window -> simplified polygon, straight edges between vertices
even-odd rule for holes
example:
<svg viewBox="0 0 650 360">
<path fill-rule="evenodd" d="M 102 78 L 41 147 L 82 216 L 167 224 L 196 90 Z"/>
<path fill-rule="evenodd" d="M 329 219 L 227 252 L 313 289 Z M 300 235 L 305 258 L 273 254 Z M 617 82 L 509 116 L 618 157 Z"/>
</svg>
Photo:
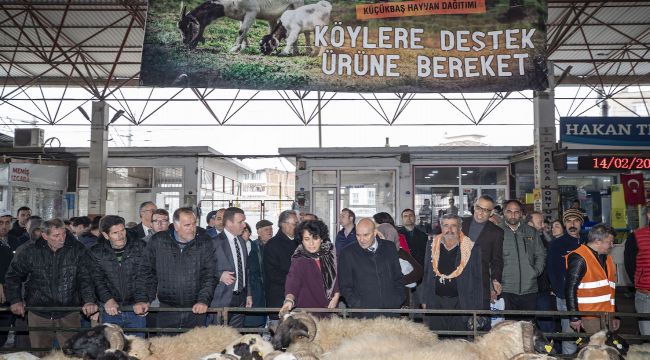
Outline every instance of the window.
<svg viewBox="0 0 650 360">
<path fill-rule="evenodd" d="M 210 190 L 214 189 L 213 173 L 202 168 L 201 173 L 201 188 Z"/>
<path fill-rule="evenodd" d="M 214 190 L 220 192 L 224 192 L 224 177 L 220 175 L 215 174 L 214 177 Z"/>
<path fill-rule="evenodd" d="M 115 167 L 111 168 L 107 168 L 107 187 L 122 188 L 151 188 L 153 181 L 153 169 L 148 167 L 124 167 L 122 168 Z"/>
<path fill-rule="evenodd" d="M 341 177 L 340 188 L 340 209 L 347 207 L 354 211 L 358 218 L 365 217 L 370 217 L 378 212 L 387 212 L 391 214 L 395 214 L 395 172 L 392 170 L 368 170 L 350 171 L 340 170 Z"/>
<path fill-rule="evenodd" d="M 461 183 L 464 185 L 507 185 L 507 172 L 505 167 L 461 167 Z"/>
<path fill-rule="evenodd" d="M 336 170 L 314 170 L 312 173 L 312 179 L 313 185 L 318 186 L 336 186 L 337 184 L 336 174 Z"/>
<path fill-rule="evenodd" d="M 183 187 L 183 167 L 166 167 L 162 168 L 154 168 L 155 174 L 154 178 L 155 182 L 154 187 L 171 188 L 179 188 Z"/>
<path fill-rule="evenodd" d="M 224 178 L 224 190 L 223 192 L 227 194 L 233 194 L 233 180 L 228 178 Z"/>
</svg>

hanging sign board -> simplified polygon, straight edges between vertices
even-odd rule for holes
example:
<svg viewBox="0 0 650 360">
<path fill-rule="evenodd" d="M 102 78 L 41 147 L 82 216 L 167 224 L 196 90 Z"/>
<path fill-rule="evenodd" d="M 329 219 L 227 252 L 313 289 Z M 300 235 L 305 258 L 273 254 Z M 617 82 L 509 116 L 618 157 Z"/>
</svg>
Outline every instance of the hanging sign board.
<svg viewBox="0 0 650 360">
<path fill-rule="evenodd" d="M 193 0 L 183 3 L 170 0 L 150 0 L 142 58 L 141 83 L 148 86 L 254 89 L 287 89 L 355 92 L 492 92 L 530 89 L 541 90 L 547 87 L 547 67 L 545 47 L 546 0 L 520 1 L 492 0 L 422 0 L 399 1 L 299 0 Z"/>
<path fill-rule="evenodd" d="M 646 149 L 650 149 L 650 117 L 562 117 L 560 120 L 560 137 L 563 147 L 579 149 L 581 148 L 596 149 L 626 149 L 633 150 L 641 148 Z M 636 161 L 628 162 L 634 166 L 638 164 Z"/>
</svg>

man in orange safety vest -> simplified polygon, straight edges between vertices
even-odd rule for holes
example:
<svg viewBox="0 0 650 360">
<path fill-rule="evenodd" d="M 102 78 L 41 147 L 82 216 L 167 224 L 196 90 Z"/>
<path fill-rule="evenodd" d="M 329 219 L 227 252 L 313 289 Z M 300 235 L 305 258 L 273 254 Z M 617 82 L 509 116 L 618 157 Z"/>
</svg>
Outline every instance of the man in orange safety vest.
<svg viewBox="0 0 650 360">
<path fill-rule="evenodd" d="M 615 232 L 610 226 L 603 224 L 598 224 L 589 231 L 587 243 L 568 254 L 566 259 L 567 269 L 565 288 L 567 311 L 615 312 L 616 267 L 609 253 L 613 247 Z M 602 329 L 600 318 L 591 316 L 585 316 L 581 318 L 576 316 L 571 318 L 571 327 L 578 331 L 582 328 L 588 333 L 595 333 Z M 609 326 L 609 330 L 616 330 L 620 324 L 619 320 L 613 319 Z"/>
</svg>

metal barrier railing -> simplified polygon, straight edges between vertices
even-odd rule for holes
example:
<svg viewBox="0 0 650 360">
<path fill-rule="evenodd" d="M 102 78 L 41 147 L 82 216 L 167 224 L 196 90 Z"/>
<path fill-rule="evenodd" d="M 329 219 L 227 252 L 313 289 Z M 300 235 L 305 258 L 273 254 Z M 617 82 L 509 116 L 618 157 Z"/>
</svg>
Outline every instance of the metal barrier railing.
<svg viewBox="0 0 650 360">
<path fill-rule="evenodd" d="M 411 309 L 363 309 L 341 308 L 330 309 L 316 308 L 304 308 L 295 310 L 317 313 L 328 313 L 337 314 L 345 318 L 351 317 L 355 314 L 379 314 L 408 315 L 422 320 L 426 315 L 458 315 L 471 316 L 474 325 L 473 330 L 463 331 L 431 331 L 439 335 L 452 336 L 469 336 L 476 337 L 486 332 L 477 330 L 478 317 L 484 316 L 493 317 L 503 317 L 512 319 L 523 318 L 527 320 L 543 317 L 560 318 L 574 316 L 590 316 L 600 318 L 602 328 L 614 318 L 635 318 L 650 319 L 650 313 L 629 313 L 617 312 L 613 313 L 591 312 L 547 311 L 488 310 L 455 310 Z M 225 307 L 223 308 L 208 308 L 207 313 L 216 315 L 222 324 L 227 324 L 231 313 L 246 314 L 278 314 L 281 308 L 251 308 Z M 74 332 L 88 329 L 80 327 L 30 327 L 17 329 L 13 327 L 0 327 L 0 331 L 16 331 L 20 332 L 35 331 L 55 331 Z M 129 328 L 123 330 L 127 333 L 182 333 L 192 329 L 186 328 Z M 79 311 L 80 307 L 26 307 L 25 311 L 70 312 Z M 592 335 L 587 333 L 543 333 L 548 337 L 558 339 L 565 339 Z M 191 312 L 192 308 L 165 308 L 151 307 L 148 312 L 154 313 L 175 312 Z M 633 341 L 650 342 L 650 336 L 642 335 L 619 333 L 624 339 Z M 0 354 L 12 351 L 47 351 L 51 349 L 17 348 L 0 348 Z M 267 333 L 270 329 L 264 328 L 236 328 L 242 333 Z M 123 306 L 120 311 L 133 311 L 131 306 Z M 9 307 L 0 307 L 0 312 L 11 312 Z"/>
</svg>

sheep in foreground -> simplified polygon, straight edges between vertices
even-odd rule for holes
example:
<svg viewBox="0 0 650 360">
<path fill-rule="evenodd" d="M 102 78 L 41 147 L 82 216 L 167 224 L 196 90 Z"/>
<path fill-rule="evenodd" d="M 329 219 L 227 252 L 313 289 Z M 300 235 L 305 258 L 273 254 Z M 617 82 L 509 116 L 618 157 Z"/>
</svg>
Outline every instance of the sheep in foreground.
<svg viewBox="0 0 650 360">
<path fill-rule="evenodd" d="M 368 333 L 351 337 L 343 342 L 340 347 L 324 355 L 324 360 L 345 358 L 347 360 L 365 359 L 388 360 L 415 359 L 456 359 L 479 360 L 507 360 L 516 355 L 524 353 L 547 352 L 545 346 L 549 344 L 540 332 L 536 332 L 534 326 L 528 322 L 522 322 L 506 321 L 496 326 L 490 332 L 479 338 L 474 342 L 469 342 L 465 340 L 445 340 L 436 342 L 422 341 L 417 341 L 404 334 L 399 334 L 388 337 L 383 333 Z"/>
<path fill-rule="evenodd" d="M 437 335 L 430 331 L 425 325 L 416 323 L 406 319 L 396 318 L 354 319 L 329 318 L 318 320 L 310 314 L 298 312 L 294 312 L 284 316 L 282 321 L 275 331 L 272 343 L 276 349 L 285 349 L 298 357 L 296 353 L 302 353 L 304 357 L 310 355 L 318 356 L 322 353 L 330 351 L 338 347 L 346 339 L 363 334 L 373 333 L 383 335 L 382 343 L 394 336 L 402 335 L 412 344 L 432 344 L 438 342 Z"/>
<path fill-rule="evenodd" d="M 251 359 L 260 360 L 264 359 L 265 355 L 271 354 L 274 350 L 272 345 L 268 342 L 262 339 L 262 337 L 256 334 L 248 334 L 241 337 L 225 347 L 226 348 L 219 353 L 211 354 L 204 357 L 200 360 L 232 359 Z"/>
<path fill-rule="evenodd" d="M 286 45 L 280 55 L 290 55 L 293 48 L 294 55 L 298 54 L 297 42 L 300 32 L 305 34 L 307 50 L 307 55 L 311 55 L 311 46 L 310 33 L 315 31 L 316 27 L 321 27 L 329 25 L 332 6 L 327 0 L 322 0 L 317 3 L 305 5 L 292 10 L 286 10 L 282 15 L 278 23 L 270 34 L 263 36 L 260 43 L 261 51 L 264 55 L 268 55 L 278 48 L 281 40 L 286 39 Z M 324 52 L 325 48 L 320 46 L 319 56 Z"/>
<path fill-rule="evenodd" d="M 154 337 L 149 339 L 148 354 L 139 354 L 139 352 L 147 352 L 146 348 L 146 344 L 142 342 L 147 340 L 141 339 L 138 344 L 132 344 L 133 351 L 128 354 L 137 357 L 141 360 L 158 360 L 199 359 L 210 354 L 219 353 L 223 350 L 231 343 L 241 337 L 241 334 L 233 328 L 226 326 L 207 326 L 193 329 L 185 333 L 174 336 L 166 336 Z"/>
<path fill-rule="evenodd" d="M 637 344 L 630 346 L 628 353 L 626 357 L 627 360 L 645 360 L 650 359 L 650 343 L 645 343 L 643 344 Z"/>
<path fill-rule="evenodd" d="M 227 326 L 211 326 L 197 328 L 175 336 L 167 336 L 153 337 L 148 340 L 132 336 L 125 337 L 125 341 L 119 350 L 125 350 L 130 357 L 142 360 L 177 360 L 181 359 L 196 360 L 213 353 L 219 353 L 241 336 L 236 330 Z M 59 351 L 55 351 L 43 359 L 50 360 L 66 360 L 83 358 L 113 360 L 129 359 L 124 354 L 114 351 L 108 351 L 102 354 L 103 358 L 98 356 L 94 357 L 83 353 L 97 344 L 102 344 L 109 336 L 102 333 L 85 331 L 76 335 L 72 343 L 76 345 L 74 354 L 69 352 L 65 354 Z M 93 345 L 88 348 L 88 344 Z"/>
<path fill-rule="evenodd" d="M 36 360 L 41 359 L 27 352 L 15 352 L 17 353 L 12 353 L 4 354 L 0 355 L 0 360 Z"/>
</svg>

